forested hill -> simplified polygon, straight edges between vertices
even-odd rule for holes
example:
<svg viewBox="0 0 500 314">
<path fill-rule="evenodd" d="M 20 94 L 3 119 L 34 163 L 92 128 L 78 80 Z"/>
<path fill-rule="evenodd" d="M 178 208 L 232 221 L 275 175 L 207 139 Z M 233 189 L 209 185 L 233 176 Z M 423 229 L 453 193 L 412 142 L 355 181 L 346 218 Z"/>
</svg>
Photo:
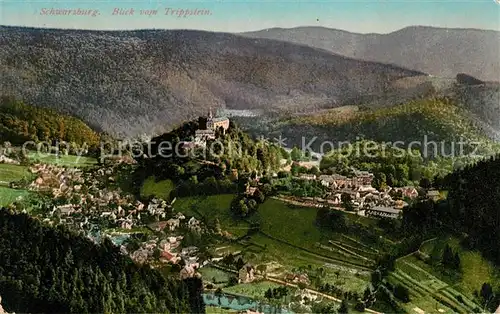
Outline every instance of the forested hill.
<svg viewBox="0 0 500 314">
<path fill-rule="evenodd" d="M 50 109 L 31 106 L 24 103 L 11 97 L 4 96 L 0 98 L 0 142 L 8 141 L 15 145 L 21 145 L 28 141 L 41 142 L 51 142 L 55 140 L 63 141 L 80 145 L 85 143 L 89 146 L 97 145 L 99 140 L 99 135 L 82 121 L 74 117 L 62 114 L 56 111 Z"/>
<path fill-rule="evenodd" d="M 244 36 L 255 38 L 264 38 L 281 40 L 320 48 L 343 55 L 354 57 L 358 59 L 395 64 L 443 77 L 453 77 L 459 73 L 468 73 L 483 80 L 492 81 L 499 81 L 500 64 L 497 59 L 500 52 L 499 42 L 500 32 L 493 30 L 441 28 L 422 26 L 411 26 L 386 34 L 365 34 L 353 33 L 341 30 L 310 26 L 285 29 L 281 28 L 274 28 L 253 32 L 243 33 Z"/>
<path fill-rule="evenodd" d="M 448 198 L 451 210 L 450 215 L 451 221 L 458 229 L 468 233 L 470 239 L 469 245 L 481 250 L 485 254 L 495 260 L 498 266 L 500 263 L 500 155 L 495 158 L 481 162 L 474 166 L 470 166 L 461 171 L 455 172 L 444 179 L 443 188 L 449 190 Z"/>
<path fill-rule="evenodd" d="M 55 228 L 46 226 L 25 214 L 14 214 L 5 209 L 0 209 L 0 292 L 3 307 L 7 312 L 26 313 L 193 313 L 205 312 L 202 308 L 190 307 L 190 300 L 199 300 L 200 295 L 193 295 L 191 285 L 200 283 L 186 283 L 166 278 L 157 271 L 150 268 L 137 266 L 127 257 L 120 254 L 119 250 L 108 239 L 100 246 L 81 236 L 70 232 L 61 227 Z"/>
<path fill-rule="evenodd" d="M 384 92 L 388 84 L 402 78 L 426 75 L 421 72 L 386 64 L 356 60 L 311 47 L 266 39 L 255 39 L 224 33 L 184 30 L 96 31 L 0 27 L 0 89 L 37 106 L 49 107 L 73 114 L 95 127 L 114 135 L 130 136 L 142 133 L 160 134 L 187 120 L 206 113 L 209 107 L 239 109 L 311 108 L 338 105 L 347 101 L 351 102 L 364 95 L 376 95 Z"/>
<path fill-rule="evenodd" d="M 463 244 L 472 250 L 478 250 L 495 263 L 500 266 L 500 186 L 499 182 L 500 174 L 500 156 L 480 162 L 473 166 L 469 166 L 459 171 L 453 173 L 435 182 L 436 188 L 449 191 L 447 200 L 436 204 L 429 202 L 421 202 L 409 208 L 404 211 L 404 224 L 410 231 L 429 235 L 434 231 L 442 232 L 446 230 L 458 233 L 459 236 L 466 236 Z"/>
</svg>

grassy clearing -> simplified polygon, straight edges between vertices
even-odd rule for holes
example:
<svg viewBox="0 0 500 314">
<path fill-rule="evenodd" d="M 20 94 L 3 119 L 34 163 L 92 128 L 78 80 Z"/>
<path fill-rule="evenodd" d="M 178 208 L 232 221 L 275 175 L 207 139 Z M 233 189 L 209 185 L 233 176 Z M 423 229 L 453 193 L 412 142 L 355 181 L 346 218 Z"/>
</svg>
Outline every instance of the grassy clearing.
<svg viewBox="0 0 500 314">
<path fill-rule="evenodd" d="M 498 269 L 496 271 L 492 264 L 483 258 L 479 252 L 463 252 L 460 254 L 461 262 L 462 279 L 459 286 L 463 291 L 472 296 L 475 290 L 480 291 L 482 284 L 486 282 L 500 284 L 500 275 Z"/>
<path fill-rule="evenodd" d="M 223 283 L 227 283 L 228 282 L 231 275 L 228 273 L 219 269 L 212 267 L 203 267 L 199 269 L 199 271 L 202 275 L 204 279 L 205 280 L 209 281 L 215 284 Z"/>
<path fill-rule="evenodd" d="M 226 231 L 237 237 L 243 236 L 247 233 L 249 226 L 248 222 L 233 218 L 230 211 L 230 205 L 235 195 L 229 194 L 223 194 L 221 195 L 188 197 L 178 198 L 174 204 L 174 209 L 187 215 L 194 216 L 200 218 L 213 220 L 218 219 L 222 230 Z"/>
<path fill-rule="evenodd" d="M 247 296 L 251 298 L 263 298 L 266 291 L 270 288 L 272 289 L 280 287 L 280 285 L 276 283 L 267 281 L 261 281 L 257 282 L 243 284 L 239 284 L 235 286 L 229 287 L 223 289 L 224 292 Z"/>
<path fill-rule="evenodd" d="M 93 166 L 97 164 L 97 159 L 90 157 L 85 156 L 65 155 L 57 156 L 54 154 L 43 153 L 33 152 L 28 153 L 28 157 L 31 161 L 51 164 L 55 164 L 60 166 L 75 167 L 86 167 Z"/>
<path fill-rule="evenodd" d="M 219 307 L 210 306 L 206 306 L 206 314 L 236 314 L 239 312 L 235 310 L 224 309 Z"/>
<path fill-rule="evenodd" d="M 167 180 L 157 181 L 154 176 L 149 176 L 144 182 L 141 188 L 140 193 L 141 197 L 145 198 L 154 197 L 160 198 L 165 200 L 169 200 L 171 192 L 175 189 L 175 184 L 171 180 Z"/>
<path fill-rule="evenodd" d="M 20 197 L 25 198 L 30 194 L 28 191 L 24 190 L 13 189 L 5 187 L 0 186 L 0 206 L 6 206 L 14 202 Z"/>
<path fill-rule="evenodd" d="M 319 229 L 315 224 L 315 222 L 318 208 L 303 207 L 291 205 L 276 199 L 268 199 L 259 208 L 259 216 L 261 223 L 261 228 L 262 232 L 287 243 L 333 259 L 366 266 L 371 266 L 371 262 L 366 259 L 347 252 L 345 248 L 336 248 L 331 245 L 330 240 L 341 237 L 337 234 L 323 229 Z M 346 213 L 345 217 L 354 223 L 358 220 L 358 216 L 348 215 Z M 363 219 L 364 223 L 371 223 L 369 219 Z"/>
<path fill-rule="evenodd" d="M 272 236 L 302 247 L 313 249 L 316 242 L 320 242 L 326 240 L 324 231 L 320 231 L 314 224 L 316 217 L 317 209 L 290 205 L 275 199 L 267 199 L 259 208 L 259 214 L 261 218 L 262 231 Z"/>
<path fill-rule="evenodd" d="M 23 179 L 28 179 L 32 178 L 32 174 L 28 171 L 27 167 L 19 165 L 7 164 L 1 164 L 0 162 L 0 185 L 7 185 L 11 182 L 16 181 Z"/>
</svg>

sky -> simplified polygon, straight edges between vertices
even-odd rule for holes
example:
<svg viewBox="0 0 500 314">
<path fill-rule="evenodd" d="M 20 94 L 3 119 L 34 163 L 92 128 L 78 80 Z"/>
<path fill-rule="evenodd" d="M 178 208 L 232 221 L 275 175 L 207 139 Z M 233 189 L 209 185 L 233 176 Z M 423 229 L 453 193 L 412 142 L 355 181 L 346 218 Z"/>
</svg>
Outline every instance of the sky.
<svg viewBox="0 0 500 314">
<path fill-rule="evenodd" d="M 341 29 L 361 33 L 388 33 L 412 25 L 459 28 L 472 28 L 500 30 L 500 0 L 419 0 L 349 0 L 284 1 L 258 0 L 200 0 L 196 1 L 134 0 L 88 0 L 84 1 L 68 0 L 0 0 L 0 25 L 7 25 L 59 28 L 97 29 L 105 30 L 126 29 L 193 29 L 226 32 L 244 32 L 276 27 L 288 28 L 302 26 L 318 26 Z M 61 9 L 79 10 L 90 15 L 61 15 Z M 149 10 L 159 10 L 155 15 L 146 15 Z M 127 16 L 113 13 L 129 13 Z"/>
</svg>

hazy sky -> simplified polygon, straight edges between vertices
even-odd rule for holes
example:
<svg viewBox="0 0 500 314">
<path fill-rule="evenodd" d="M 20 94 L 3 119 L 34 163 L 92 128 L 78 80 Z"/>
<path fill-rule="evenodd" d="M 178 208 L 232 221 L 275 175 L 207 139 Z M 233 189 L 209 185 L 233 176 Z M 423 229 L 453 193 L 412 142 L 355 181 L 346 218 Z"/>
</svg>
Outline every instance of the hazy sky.
<svg viewBox="0 0 500 314">
<path fill-rule="evenodd" d="M 32 0 L 0 0 L 0 24 L 45 27 L 97 29 L 142 29 L 147 28 L 184 29 L 195 29 L 230 32 L 250 31 L 274 27 L 319 26 L 342 29 L 355 32 L 366 33 L 370 32 L 383 33 L 390 32 L 411 25 L 423 25 L 443 27 L 476 28 L 500 30 L 500 4 L 492 0 L 475 0 L 463 1 L 437 0 L 417 1 L 409 0 L 333 1 L 309 1 L 231 0 L 207 1 L 115 0 L 60 1 Z M 45 15 L 52 9 L 63 9 L 96 10 L 100 13 L 96 16 L 77 16 Z M 176 15 L 165 15 L 165 8 L 191 10 L 205 10 L 203 14 L 180 17 Z M 124 16 L 112 15 L 115 8 L 135 10 L 134 15 Z M 140 10 L 158 9 L 157 16 L 145 16 L 140 14 Z"/>
</svg>

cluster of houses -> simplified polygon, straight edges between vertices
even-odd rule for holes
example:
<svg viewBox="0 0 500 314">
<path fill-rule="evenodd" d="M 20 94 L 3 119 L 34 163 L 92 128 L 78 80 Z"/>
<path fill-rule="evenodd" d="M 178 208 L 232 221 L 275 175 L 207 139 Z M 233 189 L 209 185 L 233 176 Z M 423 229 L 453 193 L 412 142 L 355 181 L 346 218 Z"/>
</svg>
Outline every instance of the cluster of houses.
<svg viewBox="0 0 500 314">
<path fill-rule="evenodd" d="M 136 225 L 141 224 L 141 216 L 147 215 L 159 218 L 164 217 L 170 205 L 164 204 L 158 204 L 155 200 L 146 207 L 143 203 L 134 200 L 133 196 L 123 192 L 118 188 L 108 188 L 105 183 L 114 182 L 114 168 L 112 167 L 98 169 L 97 171 L 88 173 L 74 168 L 66 168 L 48 164 L 36 164 L 29 169 L 37 178 L 29 184 L 28 189 L 40 192 L 47 192 L 56 200 L 61 200 L 64 204 L 55 206 L 45 214 L 45 220 L 51 220 L 55 217 L 59 218 L 61 222 L 72 223 L 84 229 L 89 226 L 91 221 L 99 219 L 105 219 L 116 228 L 131 229 Z"/>
<path fill-rule="evenodd" d="M 326 206 L 341 209 L 345 195 L 349 195 L 352 209 L 360 215 L 393 218 L 399 218 L 403 208 L 409 204 L 402 200 L 407 199 L 411 200 L 417 198 L 419 194 L 418 190 L 414 187 L 409 187 L 395 188 L 389 187 L 383 191 L 378 190 L 372 186 L 374 175 L 366 171 L 356 171 L 352 177 L 348 177 L 338 174 L 326 175 L 302 174 L 298 177 L 303 180 L 313 180 L 318 181 L 327 188 L 327 192 L 324 197 L 304 197 L 300 199 L 309 206 L 322 207 Z M 435 200 L 439 199 L 439 191 L 429 191 L 427 195 L 430 198 Z"/>
<path fill-rule="evenodd" d="M 119 246 L 122 253 L 128 255 L 135 261 L 140 264 L 155 260 L 165 263 L 176 264 L 183 260 L 186 266 L 182 273 L 187 276 L 185 271 L 199 267 L 196 247 L 181 248 L 182 235 L 175 235 L 186 230 L 197 232 L 202 232 L 202 223 L 194 217 L 187 218 L 180 212 L 174 213 L 173 206 L 175 199 L 171 202 L 154 198 L 147 205 L 137 200 L 133 196 L 123 192 L 117 187 L 109 187 L 108 184 L 115 182 L 115 167 L 104 167 L 88 172 L 72 168 L 66 168 L 48 164 L 37 164 L 30 168 L 36 179 L 27 186 L 31 190 L 48 192 L 56 199 L 62 200 L 63 204 L 55 206 L 42 214 L 43 221 L 49 223 L 63 223 L 85 232 L 90 239 L 98 242 L 102 239 L 100 223 L 106 220 L 106 227 L 111 233 L 103 235 L 112 239 L 115 244 Z M 161 238 L 155 238 L 142 242 L 138 248 L 129 252 L 126 245 L 114 241 L 115 235 L 129 235 L 135 227 L 142 228 L 146 227 L 154 231 L 161 231 L 166 235 Z"/>
</svg>

